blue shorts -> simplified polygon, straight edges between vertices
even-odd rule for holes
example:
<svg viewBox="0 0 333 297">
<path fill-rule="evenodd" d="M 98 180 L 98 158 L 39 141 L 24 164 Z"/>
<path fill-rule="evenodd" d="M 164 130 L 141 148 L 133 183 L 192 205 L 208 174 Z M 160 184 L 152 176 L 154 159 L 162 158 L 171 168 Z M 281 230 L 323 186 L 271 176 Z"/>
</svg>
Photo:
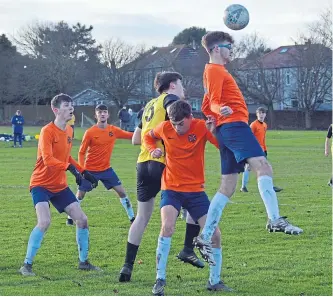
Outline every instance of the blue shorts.
<svg viewBox="0 0 333 297">
<path fill-rule="evenodd" d="M 61 191 L 56 193 L 51 192 L 48 190 L 42 187 L 35 187 L 31 189 L 30 193 L 31 193 L 34 205 L 35 206 L 40 202 L 51 202 L 52 204 L 57 210 L 60 213 L 64 212 L 64 209 L 69 205 L 74 202 L 77 202 L 77 199 L 74 194 L 70 189 L 69 187 L 68 187 Z"/>
<path fill-rule="evenodd" d="M 202 217 L 208 213 L 210 202 L 205 192 L 178 192 L 171 190 L 162 190 L 161 195 L 160 209 L 164 206 L 171 205 L 176 208 L 179 213 L 181 207 L 185 208 L 196 223 L 201 217 Z"/>
<path fill-rule="evenodd" d="M 112 168 L 102 171 L 87 171 L 91 174 L 99 181 L 101 181 L 107 190 L 112 189 L 113 187 L 121 185 L 121 182 L 115 172 Z M 81 191 L 88 192 L 92 190 L 92 184 L 88 181 L 84 179 L 83 178 L 81 185 L 79 186 L 79 190 Z"/>
<path fill-rule="evenodd" d="M 243 122 L 234 122 L 232 123 L 227 123 L 217 127 L 216 132 L 216 137 L 219 143 L 220 151 L 221 165 L 222 169 L 221 171 L 223 175 L 230 174 L 239 173 L 244 171 L 244 167 L 247 158 L 265 156 L 265 154 L 260 146 L 249 125 Z"/>
</svg>

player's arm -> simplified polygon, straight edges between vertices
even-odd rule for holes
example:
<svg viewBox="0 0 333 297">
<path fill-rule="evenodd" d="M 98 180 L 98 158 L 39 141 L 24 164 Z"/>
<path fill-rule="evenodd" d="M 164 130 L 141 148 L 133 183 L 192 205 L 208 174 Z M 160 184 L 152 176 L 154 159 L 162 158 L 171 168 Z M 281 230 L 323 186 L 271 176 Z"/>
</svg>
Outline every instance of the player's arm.
<svg viewBox="0 0 333 297">
<path fill-rule="evenodd" d="M 207 132 L 206 133 L 206 137 L 207 141 L 208 141 L 212 144 L 218 149 L 219 149 L 219 145 L 217 139 L 210 130 L 206 127 Z"/>
<path fill-rule="evenodd" d="M 78 160 L 81 167 L 84 167 L 86 153 L 88 148 L 90 144 L 90 137 L 88 131 L 86 131 L 84 135 L 79 149 L 78 156 Z"/>
<path fill-rule="evenodd" d="M 329 146 L 330 140 L 332 137 L 332 125 L 329 126 L 331 127 L 329 127 L 325 141 L 325 156 L 328 156 L 329 154 Z"/>
<path fill-rule="evenodd" d="M 114 127 L 116 133 L 116 137 L 120 139 L 132 139 L 134 133 L 132 132 L 128 132 L 121 129 L 117 127 Z"/>
<path fill-rule="evenodd" d="M 136 127 L 132 137 L 132 144 L 135 145 L 141 145 L 141 135 L 142 129 L 142 125 L 141 121 L 137 128 Z"/>
<path fill-rule="evenodd" d="M 207 93 L 205 93 L 202 103 L 201 109 L 204 115 L 208 118 L 210 116 L 214 116 L 214 115 L 216 116 L 217 115 L 213 113 L 210 108 L 210 101 Z"/>
<path fill-rule="evenodd" d="M 146 149 L 150 152 L 151 156 L 155 158 L 159 158 L 161 157 L 163 153 L 161 149 L 157 147 L 157 141 L 163 139 L 162 136 L 163 132 L 164 122 L 162 122 L 156 127 L 144 135 L 143 140 L 143 144 Z"/>
</svg>

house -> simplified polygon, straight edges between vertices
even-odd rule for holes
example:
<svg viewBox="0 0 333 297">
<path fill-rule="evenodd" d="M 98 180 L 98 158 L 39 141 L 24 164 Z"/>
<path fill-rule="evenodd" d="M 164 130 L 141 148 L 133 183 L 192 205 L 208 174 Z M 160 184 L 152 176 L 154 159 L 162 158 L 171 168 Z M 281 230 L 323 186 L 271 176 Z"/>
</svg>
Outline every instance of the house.
<svg viewBox="0 0 333 297">
<path fill-rule="evenodd" d="M 72 97 L 74 106 L 95 106 L 99 104 L 102 104 L 109 103 L 106 96 L 101 93 L 96 91 L 92 89 L 86 89 L 81 92 L 77 94 Z"/>
<path fill-rule="evenodd" d="M 237 61 L 237 65 L 233 65 L 233 69 L 238 72 L 240 81 L 242 81 L 245 88 L 251 88 L 259 93 L 270 92 L 274 99 L 274 109 L 277 110 L 289 109 L 296 110 L 305 106 L 305 98 L 310 98 L 309 92 L 314 91 L 316 87 L 320 91 L 326 89 L 324 99 L 317 99 L 315 103 L 310 103 L 315 105 L 315 110 L 332 110 L 332 92 L 331 88 L 332 70 L 332 51 L 320 44 L 313 44 L 309 43 L 302 45 L 281 46 L 263 56 L 258 60 L 251 60 L 241 59 Z M 319 87 L 314 85 L 311 90 L 311 84 L 316 82 L 319 83 Z M 248 100 L 247 104 L 254 104 L 253 100 Z M 311 75 L 311 71 L 319 75 Z"/>
</svg>

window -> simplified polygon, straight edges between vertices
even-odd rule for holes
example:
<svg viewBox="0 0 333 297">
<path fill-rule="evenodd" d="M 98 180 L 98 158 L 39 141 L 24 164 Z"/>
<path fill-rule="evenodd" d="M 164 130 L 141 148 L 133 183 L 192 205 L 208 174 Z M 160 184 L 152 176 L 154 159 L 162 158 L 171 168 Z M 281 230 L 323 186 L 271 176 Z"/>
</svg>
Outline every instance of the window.
<svg viewBox="0 0 333 297">
<path fill-rule="evenodd" d="M 169 52 L 172 53 L 176 51 L 178 49 L 176 48 L 173 49 Z"/>
<path fill-rule="evenodd" d="M 288 50 L 288 48 L 282 48 L 280 52 L 281 53 L 286 53 Z"/>
<path fill-rule="evenodd" d="M 158 51 L 159 50 L 155 50 L 155 51 L 151 53 L 151 55 L 155 55 Z"/>
<path fill-rule="evenodd" d="M 291 104 L 293 108 L 298 108 L 298 100 L 297 99 L 293 99 L 292 101 L 291 99 Z"/>
<path fill-rule="evenodd" d="M 290 85 L 290 75 L 288 72 L 286 75 L 286 84 L 289 85 Z"/>
</svg>

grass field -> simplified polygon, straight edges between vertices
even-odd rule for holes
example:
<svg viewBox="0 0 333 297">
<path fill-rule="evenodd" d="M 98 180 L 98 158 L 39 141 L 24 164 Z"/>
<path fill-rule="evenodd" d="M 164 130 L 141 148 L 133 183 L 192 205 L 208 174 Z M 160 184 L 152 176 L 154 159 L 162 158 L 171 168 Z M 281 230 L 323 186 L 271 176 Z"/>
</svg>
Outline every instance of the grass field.
<svg viewBox="0 0 333 297">
<path fill-rule="evenodd" d="M 208 276 L 208 267 L 200 270 L 178 261 L 175 257 L 182 247 L 185 228 L 185 223 L 179 219 L 176 232 L 173 238 L 168 265 L 166 295 L 332 295 L 332 192 L 327 183 L 331 170 L 330 159 L 323 157 L 325 132 L 269 131 L 268 136 L 269 157 L 275 173 L 275 184 L 285 190 L 278 194 L 282 216 L 286 215 L 294 223 L 304 229 L 302 236 L 291 236 L 279 233 L 269 233 L 265 230 L 266 214 L 252 173 L 249 184 L 249 193 L 235 192 L 233 203 L 227 206 L 220 224 L 223 235 L 223 277 L 227 285 L 235 289 L 234 293 L 209 293 L 205 288 Z M 74 228 L 65 225 L 65 215 L 59 215 L 52 206 L 52 222 L 34 263 L 34 270 L 37 276 L 32 278 L 24 278 L 17 272 L 25 256 L 27 240 L 36 220 L 28 188 L 29 180 L 36 158 L 37 141 L 25 143 L 22 149 L 13 149 L 11 143 L 0 142 L 0 220 L 0 260 L 0 295 L 150 295 L 155 278 L 155 253 L 160 224 L 158 202 L 152 219 L 145 234 L 137 259 L 143 262 L 135 266 L 131 283 L 122 284 L 118 283 L 118 274 L 124 260 L 129 222 L 115 194 L 109 193 L 101 186 L 87 195 L 82 205 L 89 219 L 90 229 L 90 261 L 103 269 L 103 273 L 83 272 L 76 270 L 78 256 Z M 126 141 L 119 141 L 114 149 L 112 165 L 122 181 L 136 209 L 136 177 L 135 166 L 139 148 L 131 145 Z M 206 154 L 206 182 L 208 195 L 212 197 L 219 184 L 219 155 L 215 148 L 209 145 Z M 80 141 L 75 140 L 72 154 L 76 159 Z M 25 133 L 36 134 L 40 128 L 26 128 Z M 69 176 L 70 188 L 76 189 L 73 177 Z M 10 127 L 0 127 L 0 133 L 10 132 Z M 76 129 L 76 137 L 81 138 L 83 131 Z"/>
</svg>

